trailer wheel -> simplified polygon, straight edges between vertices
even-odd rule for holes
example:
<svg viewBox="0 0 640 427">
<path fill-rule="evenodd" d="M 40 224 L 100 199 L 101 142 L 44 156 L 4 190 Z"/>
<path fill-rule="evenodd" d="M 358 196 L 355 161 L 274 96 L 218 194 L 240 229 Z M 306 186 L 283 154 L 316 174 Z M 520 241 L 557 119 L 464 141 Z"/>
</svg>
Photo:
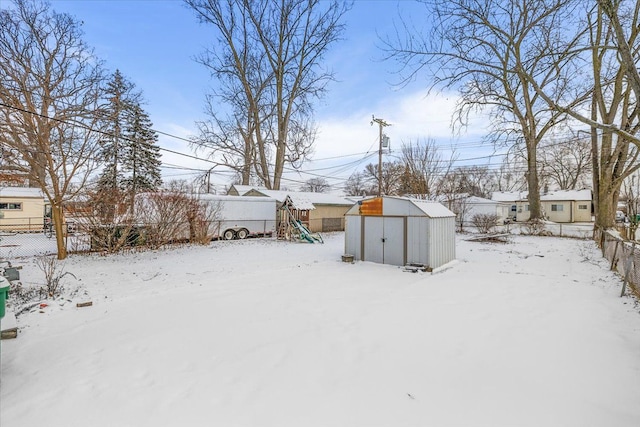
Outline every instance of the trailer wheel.
<svg viewBox="0 0 640 427">
<path fill-rule="evenodd" d="M 224 239 L 227 240 L 233 240 L 235 237 L 235 233 L 233 230 L 229 229 L 230 230 L 226 230 L 223 234 Z"/>
<path fill-rule="evenodd" d="M 237 231 L 237 238 L 240 239 L 245 239 L 248 235 L 248 230 L 244 229 L 241 229 Z"/>
</svg>

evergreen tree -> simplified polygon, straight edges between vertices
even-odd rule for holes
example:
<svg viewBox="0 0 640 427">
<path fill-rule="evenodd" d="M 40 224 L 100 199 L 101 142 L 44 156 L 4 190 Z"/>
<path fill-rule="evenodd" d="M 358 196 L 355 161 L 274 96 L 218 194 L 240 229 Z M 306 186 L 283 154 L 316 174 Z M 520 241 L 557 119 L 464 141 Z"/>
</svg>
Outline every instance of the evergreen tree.
<svg viewBox="0 0 640 427">
<path fill-rule="evenodd" d="M 131 115 L 131 108 L 139 102 L 140 93 L 134 91 L 135 85 L 127 80 L 117 69 L 109 81 L 105 90 L 107 103 L 103 106 L 102 114 L 103 118 L 103 136 L 101 140 L 101 157 L 103 162 L 103 169 L 98 182 L 99 192 L 114 192 L 120 189 L 123 178 L 121 168 L 123 151 L 125 146 L 124 131 L 127 126 L 128 119 Z"/>
<path fill-rule="evenodd" d="M 157 144 L 158 138 L 157 132 L 152 129 L 152 123 L 147 113 L 138 105 L 134 105 L 131 109 L 128 124 L 125 133 L 126 143 L 122 152 L 122 170 L 126 175 L 122 182 L 123 189 L 130 195 L 133 207 L 133 199 L 138 192 L 157 190 L 162 183 L 160 170 L 161 160 L 160 150 Z"/>
</svg>

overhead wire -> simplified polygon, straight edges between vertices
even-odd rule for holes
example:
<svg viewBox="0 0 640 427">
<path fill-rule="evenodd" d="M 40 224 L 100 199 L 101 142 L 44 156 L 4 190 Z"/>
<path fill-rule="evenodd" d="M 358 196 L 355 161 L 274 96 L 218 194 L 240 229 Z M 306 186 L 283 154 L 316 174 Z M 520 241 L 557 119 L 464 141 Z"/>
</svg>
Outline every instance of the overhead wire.
<svg viewBox="0 0 640 427">
<path fill-rule="evenodd" d="M 301 174 L 333 180 L 344 181 L 344 179 L 336 176 L 350 169 L 355 168 L 379 152 L 376 150 L 372 152 L 373 145 L 365 152 L 352 153 L 317 159 L 310 159 L 310 162 L 319 162 L 363 155 L 360 159 L 332 166 L 302 170 L 294 168 L 284 167 L 288 172 Z M 71 124 L 92 132 L 107 136 L 114 136 L 110 133 L 90 126 L 81 122 L 69 122 L 55 117 L 51 117 L 32 111 L 0 102 L 0 106 L 65 124 Z M 218 165 L 219 163 L 214 160 L 193 155 L 163 147 L 158 145 L 153 145 L 161 151 L 210 164 Z M 490 145 L 485 141 L 467 141 L 453 144 L 446 149 L 455 150 L 462 149 L 466 150 L 482 148 Z M 207 172 L 211 169 L 199 169 L 194 167 L 163 163 L 162 168 L 191 171 L 190 175 Z M 456 163 L 488 159 L 506 156 L 510 153 L 492 153 L 494 154 L 452 160 Z M 575 133 L 567 133 L 566 136 L 556 134 L 548 139 L 557 141 L 544 146 L 552 146 L 566 143 L 567 136 L 577 140 Z M 193 140 L 163 131 L 155 129 L 150 129 L 160 135 L 194 144 Z M 225 175 L 234 175 L 233 171 L 217 170 L 214 174 Z M 333 171 L 332 175 L 314 173 L 320 171 Z M 135 142 L 131 139 L 123 136 L 122 140 Z M 305 183 L 293 179 L 285 178 L 292 182 Z M 466 165 L 467 166 L 487 166 L 482 164 Z M 92 157 L 93 160 L 101 160 L 97 157 Z M 397 154 L 390 157 L 400 158 Z M 440 144 L 438 148 L 445 148 Z"/>
</svg>

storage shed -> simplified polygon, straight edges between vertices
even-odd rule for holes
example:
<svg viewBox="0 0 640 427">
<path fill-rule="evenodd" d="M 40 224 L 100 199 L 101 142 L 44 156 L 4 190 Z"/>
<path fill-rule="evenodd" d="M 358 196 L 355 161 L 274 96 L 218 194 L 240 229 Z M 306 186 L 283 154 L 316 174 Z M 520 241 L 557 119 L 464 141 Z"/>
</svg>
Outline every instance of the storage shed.
<svg viewBox="0 0 640 427">
<path fill-rule="evenodd" d="M 455 214 L 439 203 L 392 196 L 383 196 L 359 201 L 346 213 L 345 252 L 352 255 L 358 260 L 395 265 L 420 264 L 433 268 L 439 267 L 455 259 Z"/>
</svg>

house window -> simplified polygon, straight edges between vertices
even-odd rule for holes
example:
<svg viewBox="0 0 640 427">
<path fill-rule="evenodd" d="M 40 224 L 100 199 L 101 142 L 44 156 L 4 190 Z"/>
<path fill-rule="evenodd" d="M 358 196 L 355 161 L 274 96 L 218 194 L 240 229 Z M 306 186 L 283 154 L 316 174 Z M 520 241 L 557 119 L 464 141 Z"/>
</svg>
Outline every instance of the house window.
<svg viewBox="0 0 640 427">
<path fill-rule="evenodd" d="M 551 211 L 558 212 L 562 212 L 563 210 L 563 205 L 561 204 L 552 204 L 551 207 Z"/>
<path fill-rule="evenodd" d="M 517 205 L 512 205 L 511 207 L 511 211 L 514 212 L 516 212 L 517 207 L 515 206 Z"/>
<path fill-rule="evenodd" d="M 528 211 L 526 212 L 530 211 L 530 207 L 527 203 L 527 205 L 525 205 L 525 211 Z"/>
<path fill-rule="evenodd" d="M 580 204 L 582 205 L 578 205 L 578 209 L 581 210 L 586 210 L 588 209 L 588 205 L 584 204 Z"/>
<path fill-rule="evenodd" d="M 0 203 L 0 210 L 21 210 L 22 208 L 22 203 Z"/>
</svg>

